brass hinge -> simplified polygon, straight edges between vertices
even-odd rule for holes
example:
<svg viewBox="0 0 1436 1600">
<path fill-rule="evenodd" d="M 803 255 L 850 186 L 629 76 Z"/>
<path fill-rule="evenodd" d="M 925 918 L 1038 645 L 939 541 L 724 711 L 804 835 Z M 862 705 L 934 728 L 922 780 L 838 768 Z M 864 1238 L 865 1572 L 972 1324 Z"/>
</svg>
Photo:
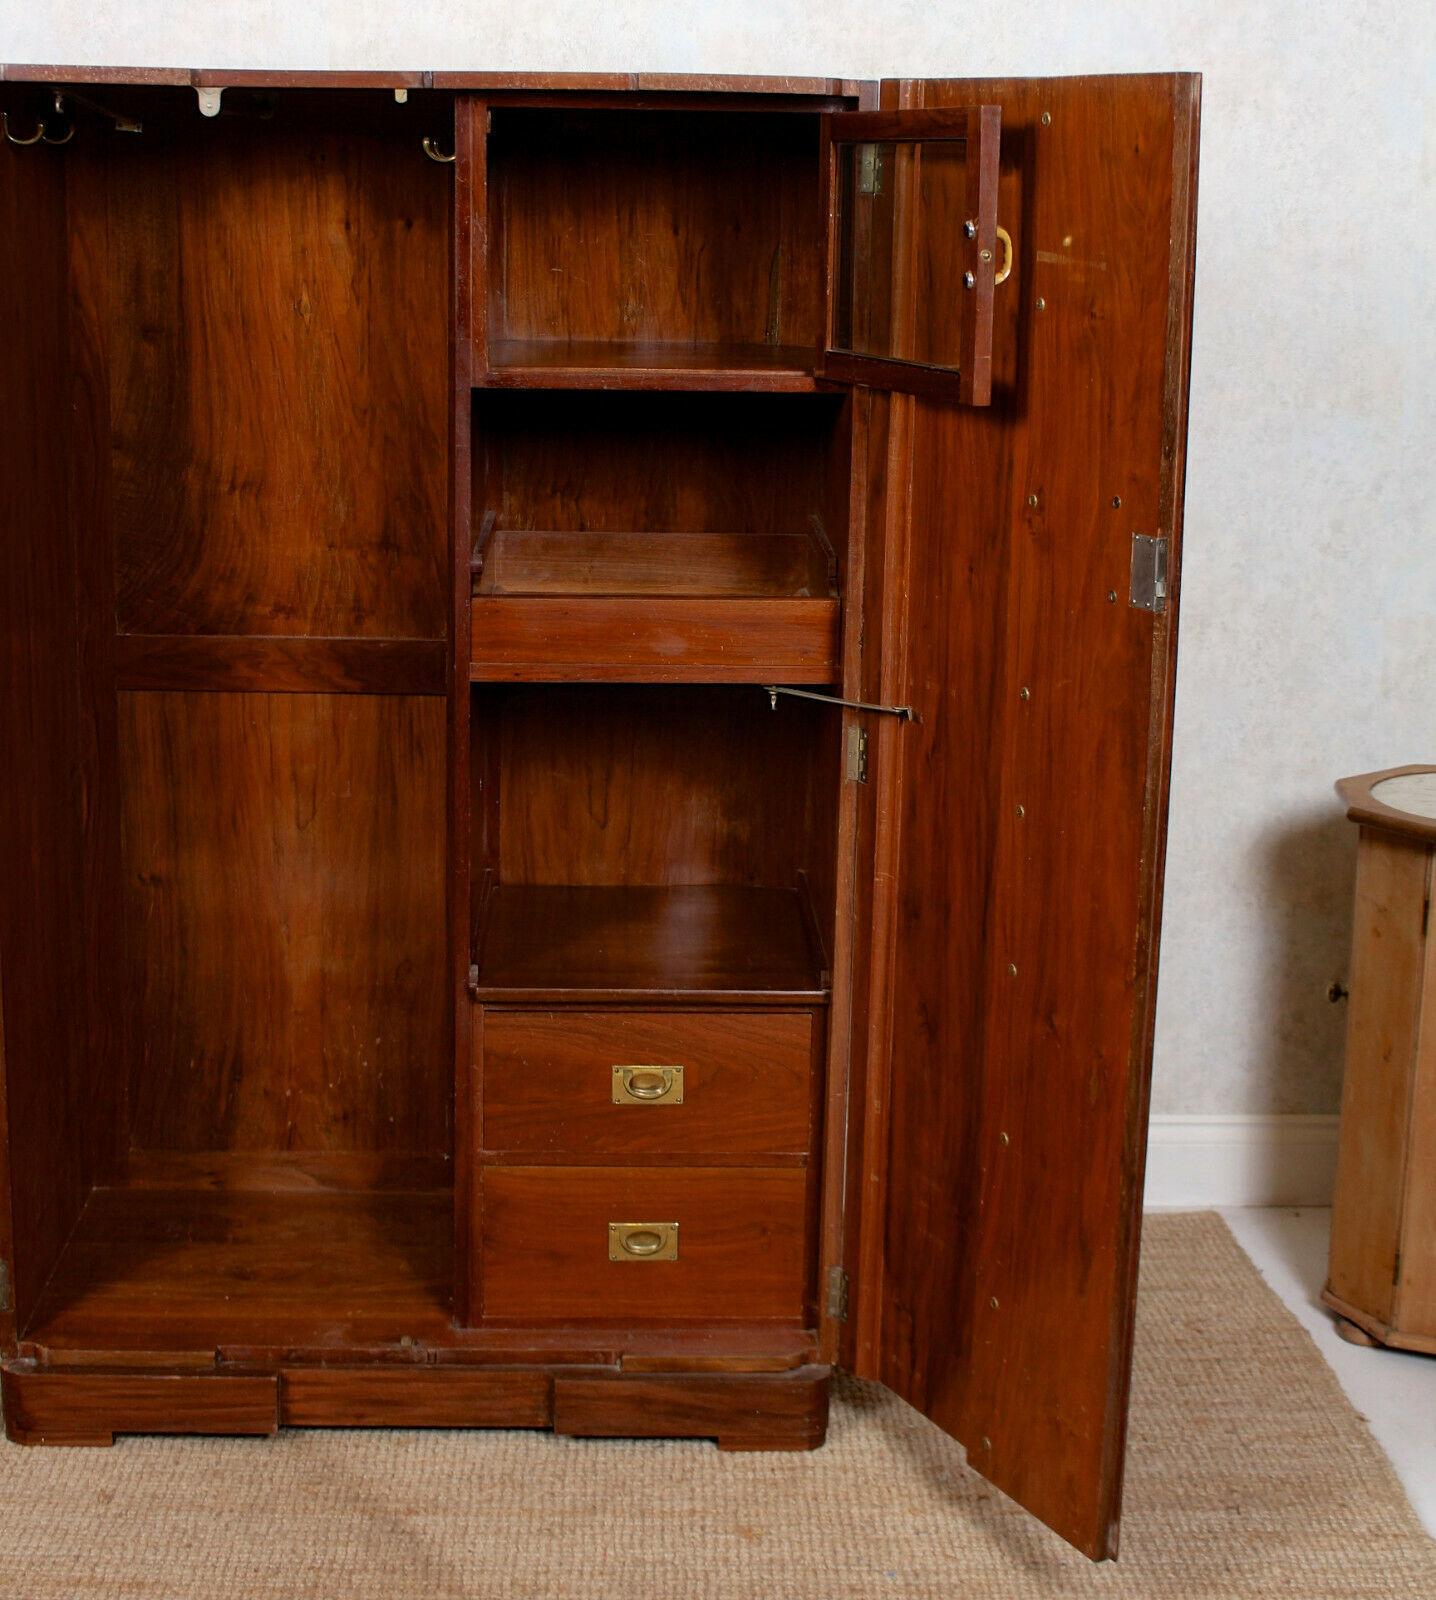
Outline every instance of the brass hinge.
<svg viewBox="0 0 1436 1600">
<path fill-rule="evenodd" d="M 0 1258 L 0 1313 L 9 1312 L 13 1309 L 13 1301 L 10 1268 L 9 1262 Z"/>
<path fill-rule="evenodd" d="M 477 991 L 479 984 L 479 969 L 477 963 L 469 965 L 467 977 L 467 990 L 472 994 Z"/>
<path fill-rule="evenodd" d="M 866 729 L 858 726 L 850 726 L 847 732 L 846 767 L 846 778 L 850 781 L 866 784 L 868 776 L 868 734 Z"/>
<path fill-rule="evenodd" d="M 1168 542 L 1166 538 L 1146 536 L 1133 533 L 1132 540 L 1129 604 L 1134 608 L 1146 610 L 1155 614 L 1165 610 L 1167 599 L 1167 576 Z"/>
<path fill-rule="evenodd" d="M 857 190 L 860 195 L 876 195 L 882 193 L 883 181 L 882 147 L 876 143 L 865 143 L 858 146 L 858 167 Z"/>
<path fill-rule="evenodd" d="M 849 1276 L 847 1270 L 840 1266 L 833 1266 L 828 1269 L 827 1281 L 826 1314 L 832 1319 L 843 1321 L 847 1319 L 849 1302 Z"/>
</svg>

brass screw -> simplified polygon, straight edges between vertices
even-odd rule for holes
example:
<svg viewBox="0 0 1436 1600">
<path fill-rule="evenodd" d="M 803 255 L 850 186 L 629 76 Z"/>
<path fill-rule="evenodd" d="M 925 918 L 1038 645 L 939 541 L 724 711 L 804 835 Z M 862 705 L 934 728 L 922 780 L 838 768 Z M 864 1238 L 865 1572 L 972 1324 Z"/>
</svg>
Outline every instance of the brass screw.
<svg viewBox="0 0 1436 1600">
<path fill-rule="evenodd" d="M 1014 963 L 1008 963 L 1008 973 L 1010 977 L 1016 977 L 1018 969 Z"/>
<path fill-rule="evenodd" d="M 1109 603 L 1116 603 L 1117 595 L 1115 590 L 1109 590 L 1106 597 Z"/>
<path fill-rule="evenodd" d="M 982 1436 L 980 1440 L 980 1446 L 983 1451 L 990 1452 L 992 1448 L 991 1439 L 986 1436 Z"/>
<path fill-rule="evenodd" d="M 1122 501 L 1120 496 L 1113 496 L 1111 503 L 1114 508 L 1120 508 Z"/>
<path fill-rule="evenodd" d="M 1029 688 L 1025 686 L 1019 690 L 1019 699 L 1025 702 L 1031 699 L 1031 693 Z"/>
<path fill-rule="evenodd" d="M 990 249 L 984 248 L 979 251 L 980 260 L 987 262 L 991 261 L 992 257 L 992 253 Z"/>
<path fill-rule="evenodd" d="M 1025 806 L 1019 802 L 1015 807 L 1015 814 L 1018 819 L 1025 817 Z"/>
<path fill-rule="evenodd" d="M 1051 122 L 1051 113 L 1045 110 L 1040 117 L 1041 126 L 1049 126 Z"/>
<path fill-rule="evenodd" d="M 1044 297 L 1038 297 L 1036 301 L 1036 308 L 1039 312 L 1046 309 L 1046 302 Z"/>
<path fill-rule="evenodd" d="M 991 1309 L 996 1310 L 999 1308 L 999 1302 L 996 1296 L 992 1296 L 989 1303 Z"/>
<path fill-rule="evenodd" d="M 1037 493 L 1033 492 L 1027 498 L 1028 507 L 1036 508 L 1039 503 L 1039 497 Z"/>
<path fill-rule="evenodd" d="M 1006 1147 L 1010 1145 L 1010 1137 L 1007 1132 L 1003 1131 L 999 1133 L 999 1141 L 1002 1146 Z"/>
</svg>

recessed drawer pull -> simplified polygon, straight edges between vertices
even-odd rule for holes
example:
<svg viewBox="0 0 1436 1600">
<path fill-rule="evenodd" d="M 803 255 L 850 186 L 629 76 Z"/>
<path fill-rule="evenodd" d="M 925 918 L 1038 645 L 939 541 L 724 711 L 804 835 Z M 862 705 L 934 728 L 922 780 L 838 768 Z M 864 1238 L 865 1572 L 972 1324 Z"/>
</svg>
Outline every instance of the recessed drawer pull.
<svg viewBox="0 0 1436 1600">
<path fill-rule="evenodd" d="M 681 1104 L 683 1100 L 683 1065 L 613 1065 L 612 1070 L 612 1099 L 615 1104 Z"/>
<path fill-rule="evenodd" d="M 678 1231 L 679 1223 L 675 1222 L 634 1222 L 609 1224 L 609 1260 L 617 1262 L 672 1261 L 678 1260 Z"/>
</svg>

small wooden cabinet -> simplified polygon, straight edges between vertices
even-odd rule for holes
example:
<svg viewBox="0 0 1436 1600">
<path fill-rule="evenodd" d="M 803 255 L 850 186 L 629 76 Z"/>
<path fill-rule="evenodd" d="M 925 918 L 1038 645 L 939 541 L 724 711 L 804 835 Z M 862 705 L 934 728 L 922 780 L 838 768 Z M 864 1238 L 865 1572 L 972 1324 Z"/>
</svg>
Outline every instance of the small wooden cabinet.
<svg viewBox="0 0 1436 1600">
<path fill-rule="evenodd" d="M 7 1427 L 17 1441 L 103 1443 L 126 1431 L 270 1432 L 280 1425 L 534 1425 L 576 1434 L 707 1435 L 734 1449 L 818 1444 L 834 1365 L 886 1383 L 964 1442 L 973 1466 L 1094 1557 L 1115 1553 L 1130 1358 L 1172 696 L 1193 247 L 1198 84 L 1193 76 L 883 82 L 417 73 L 326 75 L 8 68 L 0 79 L 5 425 L 0 431 L 1 956 L 5 1061 L 0 1323 Z"/>
<path fill-rule="evenodd" d="M 1436 1354 L 1436 967 L 1430 915 L 1436 848 L 1436 766 L 1407 766 L 1342 779 L 1337 788 L 1360 831 L 1345 1076 L 1328 1279 L 1323 1298 L 1339 1317 L 1338 1328 L 1350 1341 Z"/>
</svg>

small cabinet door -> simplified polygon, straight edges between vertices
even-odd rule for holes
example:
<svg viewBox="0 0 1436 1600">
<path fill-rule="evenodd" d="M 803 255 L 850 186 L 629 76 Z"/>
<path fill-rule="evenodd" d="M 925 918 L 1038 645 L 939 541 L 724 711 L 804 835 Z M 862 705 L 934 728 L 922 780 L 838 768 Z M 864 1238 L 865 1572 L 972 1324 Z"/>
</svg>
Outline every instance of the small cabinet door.
<svg viewBox="0 0 1436 1600">
<path fill-rule="evenodd" d="M 859 1030 L 852 1038 L 853 1158 L 845 1252 L 851 1283 L 845 1354 L 858 1374 L 882 1380 L 965 1444 L 970 1464 L 1093 1558 L 1116 1552 L 1134 1313 L 1170 740 L 1194 230 L 1198 79 L 1171 76 L 905 84 L 928 105 L 1000 106 L 1005 150 L 996 204 L 1014 234 L 1016 271 L 998 296 L 1000 334 L 988 408 L 955 404 L 942 391 L 869 393 L 858 404 L 864 472 L 865 629 L 859 696 L 912 709 L 912 720 L 875 716 L 855 838 L 871 851 L 858 918 Z M 964 225 L 976 209 L 980 242 L 993 218 L 988 181 L 927 189 L 909 168 L 909 230 L 948 241 L 957 268 L 972 260 Z M 883 123 L 834 117 L 839 155 L 870 188 L 872 230 L 886 231 L 879 180 L 864 178 L 863 139 L 891 152 L 901 112 Z M 871 320 L 851 336 L 850 371 L 905 361 L 924 346 Z M 884 304 L 876 278 L 853 308 Z M 1166 551 L 1166 591 L 1156 582 L 1155 549 Z"/>
<path fill-rule="evenodd" d="M 819 372 L 834 381 L 927 394 L 985 406 L 990 400 L 994 287 L 1010 266 L 1010 248 L 996 218 L 1001 110 L 992 104 L 928 111 L 835 113 L 824 118 L 824 166 L 829 218 L 827 320 Z"/>
</svg>

